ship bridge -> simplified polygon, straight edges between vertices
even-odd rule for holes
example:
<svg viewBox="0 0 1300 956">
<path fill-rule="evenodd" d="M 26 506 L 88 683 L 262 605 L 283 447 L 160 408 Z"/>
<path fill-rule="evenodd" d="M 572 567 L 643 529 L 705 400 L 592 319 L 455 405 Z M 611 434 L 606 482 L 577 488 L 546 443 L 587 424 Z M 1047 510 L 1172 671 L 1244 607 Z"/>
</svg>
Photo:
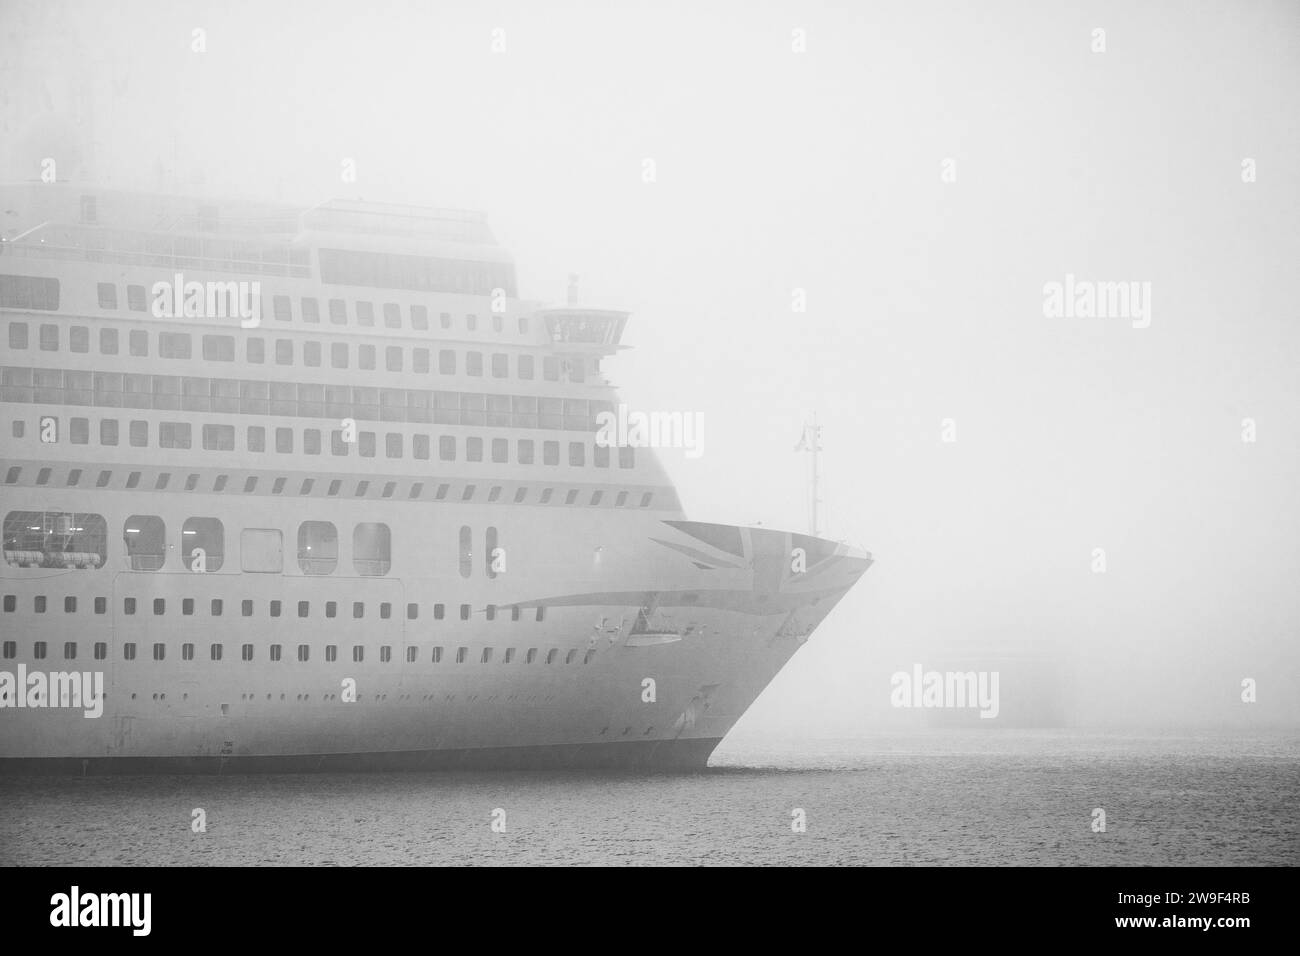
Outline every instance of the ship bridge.
<svg viewBox="0 0 1300 956">
<path fill-rule="evenodd" d="M 584 308 L 568 306 L 538 310 L 535 314 L 542 319 L 549 339 L 554 343 L 563 345 L 566 351 L 608 354 L 617 350 L 630 313 L 624 311 Z"/>
</svg>

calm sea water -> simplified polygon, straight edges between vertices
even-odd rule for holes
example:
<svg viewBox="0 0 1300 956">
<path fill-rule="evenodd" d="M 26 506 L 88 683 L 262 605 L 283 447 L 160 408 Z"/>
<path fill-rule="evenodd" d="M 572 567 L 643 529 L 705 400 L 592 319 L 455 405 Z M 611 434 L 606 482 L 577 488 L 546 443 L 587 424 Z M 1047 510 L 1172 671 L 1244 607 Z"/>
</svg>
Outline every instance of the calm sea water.
<svg viewBox="0 0 1300 956">
<path fill-rule="evenodd" d="M 1015 731 L 885 735 L 853 740 L 756 744 L 743 738 L 723 742 L 706 773 L 663 775 L 568 773 L 413 773 L 200 777 L 0 778 L 0 864 L 227 864 L 231 865 L 366 864 L 1026 864 L 1105 865 L 1300 864 L 1300 735 L 1135 736 Z M 190 831 L 195 807 L 206 811 L 206 833 Z M 1092 832 L 1092 810 L 1105 809 L 1106 833 Z M 804 811 L 807 832 L 792 832 L 794 809 Z M 505 833 L 492 832 L 493 813 L 504 810 Z"/>
</svg>

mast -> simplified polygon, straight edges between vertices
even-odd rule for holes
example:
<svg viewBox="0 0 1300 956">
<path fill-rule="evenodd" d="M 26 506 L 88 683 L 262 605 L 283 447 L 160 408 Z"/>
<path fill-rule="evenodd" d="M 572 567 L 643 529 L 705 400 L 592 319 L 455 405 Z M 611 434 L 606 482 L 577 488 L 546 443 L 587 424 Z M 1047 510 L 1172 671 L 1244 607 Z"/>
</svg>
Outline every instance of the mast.
<svg viewBox="0 0 1300 956">
<path fill-rule="evenodd" d="M 811 469 L 809 503 L 809 534 L 815 537 L 819 535 L 819 507 L 821 503 L 820 490 L 819 456 L 822 449 L 821 442 L 821 427 L 817 423 L 816 413 L 813 413 L 810 423 L 805 423 L 801 437 L 794 450 L 810 453 L 811 459 Z"/>
</svg>

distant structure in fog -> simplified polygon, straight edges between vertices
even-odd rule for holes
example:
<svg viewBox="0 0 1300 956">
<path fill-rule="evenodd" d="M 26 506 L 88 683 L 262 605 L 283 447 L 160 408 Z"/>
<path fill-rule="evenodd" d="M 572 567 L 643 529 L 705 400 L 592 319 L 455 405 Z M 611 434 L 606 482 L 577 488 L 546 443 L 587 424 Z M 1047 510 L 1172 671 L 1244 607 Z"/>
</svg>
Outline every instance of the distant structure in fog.
<svg viewBox="0 0 1300 956">
<path fill-rule="evenodd" d="M 923 710 L 926 725 L 932 727 L 978 727 L 982 729 L 1031 728 L 1060 728 L 1070 724 L 1070 709 L 1068 684 L 1063 663 L 1051 649 L 1026 643 L 997 643 L 966 648 L 925 658 L 925 669 L 943 672 L 970 673 L 994 672 L 998 674 L 998 716 L 994 719 L 982 719 L 975 708 L 933 708 Z"/>
</svg>

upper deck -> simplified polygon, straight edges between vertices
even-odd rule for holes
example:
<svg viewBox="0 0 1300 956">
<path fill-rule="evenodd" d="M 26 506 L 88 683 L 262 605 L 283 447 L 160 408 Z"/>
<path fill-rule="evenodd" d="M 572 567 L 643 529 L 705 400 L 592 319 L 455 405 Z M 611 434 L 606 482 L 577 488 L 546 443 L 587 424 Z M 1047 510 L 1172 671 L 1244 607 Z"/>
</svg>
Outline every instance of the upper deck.
<svg viewBox="0 0 1300 956">
<path fill-rule="evenodd" d="M 651 451 L 594 446 L 602 414 L 613 411 L 617 396 L 600 363 L 618 348 L 627 313 L 572 306 L 549 308 L 519 299 L 513 288 L 513 266 L 478 214 L 343 202 L 302 210 L 243 202 L 217 211 L 194 200 L 86 190 L 74 185 L 34 185 L 0 191 L 5 226 L 0 251 L 0 400 L 23 416 L 7 431 L 3 459 L 86 470 L 86 438 L 99 434 L 98 459 L 169 469 L 240 466 L 252 473 L 275 462 L 275 480 L 318 474 L 326 460 L 332 473 L 380 482 L 426 480 L 435 461 L 439 475 L 480 487 L 497 479 L 533 483 L 542 473 L 599 489 L 618 474 L 615 500 L 652 491 L 667 505 L 670 484 Z M 244 322 L 236 309 L 211 310 L 213 288 L 228 286 L 241 304 L 258 302 L 256 321 Z M 70 441 L 38 445 L 39 422 L 65 417 Z M 342 438 L 347 420 L 355 421 L 355 442 Z M 199 288 L 190 310 L 191 283 Z"/>
</svg>

